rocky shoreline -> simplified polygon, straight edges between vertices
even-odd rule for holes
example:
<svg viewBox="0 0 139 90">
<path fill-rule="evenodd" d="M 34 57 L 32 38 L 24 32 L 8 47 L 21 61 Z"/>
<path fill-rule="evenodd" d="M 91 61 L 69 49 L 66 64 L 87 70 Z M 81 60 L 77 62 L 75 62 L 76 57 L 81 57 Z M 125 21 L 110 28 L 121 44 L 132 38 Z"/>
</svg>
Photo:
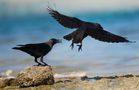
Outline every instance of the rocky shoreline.
<svg viewBox="0 0 139 90">
<path fill-rule="evenodd" d="M 129 74 L 123 75 L 117 76 L 119 75 L 113 76 L 104 76 L 88 77 L 85 73 L 81 73 L 78 75 L 73 74 L 61 75 L 54 75 L 51 67 L 43 66 L 31 66 L 33 67 L 29 67 L 23 70 L 16 75 L 16 77 L 11 76 L 5 77 L 1 77 L 0 80 L 0 90 L 31 90 L 29 89 L 34 90 L 138 90 L 139 88 L 139 75 L 135 75 Z"/>
</svg>

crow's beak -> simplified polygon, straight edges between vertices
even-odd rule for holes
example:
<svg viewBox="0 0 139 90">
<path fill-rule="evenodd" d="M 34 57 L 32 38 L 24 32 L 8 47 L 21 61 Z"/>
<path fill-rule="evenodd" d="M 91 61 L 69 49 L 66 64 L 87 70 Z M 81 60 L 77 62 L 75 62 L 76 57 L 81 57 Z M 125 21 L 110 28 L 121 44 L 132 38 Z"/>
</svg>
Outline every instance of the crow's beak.
<svg viewBox="0 0 139 90">
<path fill-rule="evenodd" d="M 57 39 L 57 43 L 62 43 L 62 39 Z"/>
</svg>

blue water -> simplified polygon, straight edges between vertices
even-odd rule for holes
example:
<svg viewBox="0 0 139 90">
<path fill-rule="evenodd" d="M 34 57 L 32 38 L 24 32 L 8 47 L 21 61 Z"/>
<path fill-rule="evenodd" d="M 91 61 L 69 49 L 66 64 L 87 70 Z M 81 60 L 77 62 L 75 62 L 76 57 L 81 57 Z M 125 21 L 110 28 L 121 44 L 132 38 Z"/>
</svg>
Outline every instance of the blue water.
<svg viewBox="0 0 139 90">
<path fill-rule="evenodd" d="M 135 10 L 133 11 L 127 11 L 105 12 L 96 12 L 80 13 L 72 14 L 70 15 L 75 16 L 83 20 L 89 21 L 96 22 L 100 23 L 105 29 L 106 30 L 116 34 L 128 37 L 128 39 L 132 41 L 136 41 L 136 43 L 128 44 L 110 44 L 101 42 L 88 37 L 83 41 L 83 50 L 82 52 L 78 52 L 76 46 L 73 51 L 68 46 L 72 43 L 65 40 L 64 39 L 62 44 L 57 44 L 53 49 L 45 58 L 45 62 L 53 66 L 66 66 L 67 68 L 65 68 L 65 72 L 70 72 L 66 69 L 72 67 L 73 71 L 78 69 L 80 71 L 84 71 L 88 73 L 94 73 L 98 74 L 109 73 L 130 72 L 139 71 L 139 16 L 139 10 Z M 40 42 L 44 42 L 51 38 L 62 38 L 64 35 L 74 31 L 63 27 L 59 24 L 52 18 L 47 14 L 49 13 L 45 12 L 47 13 L 37 14 L 32 13 L 24 15 L 13 15 L 11 16 L 7 14 L 0 15 L 0 71 L 4 71 L 8 69 L 16 70 L 20 70 L 27 66 L 35 64 L 32 57 L 22 52 L 13 50 L 11 48 L 19 44 L 36 43 Z"/>
</svg>

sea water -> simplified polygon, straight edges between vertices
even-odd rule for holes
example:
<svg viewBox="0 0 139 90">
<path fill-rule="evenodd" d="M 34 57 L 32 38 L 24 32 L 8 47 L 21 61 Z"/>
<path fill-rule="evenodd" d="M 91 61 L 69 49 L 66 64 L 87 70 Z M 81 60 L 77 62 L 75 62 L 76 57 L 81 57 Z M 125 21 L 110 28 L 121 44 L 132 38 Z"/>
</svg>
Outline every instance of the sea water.
<svg viewBox="0 0 139 90">
<path fill-rule="evenodd" d="M 82 51 L 78 52 L 76 46 L 72 51 L 70 47 L 71 42 L 67 41 L 63 39 L 63 40 L 62 44 L 58 44 L 54 46 L 52 50 L 44 59 L 45 62 L 55 67 L 56 71 L 59 72 L 72 72 L 81 71 L 89 73 L 102 74 L 109 73 L 130 72 L 134 72 L 139 71 L 139 10 L 137 9 L 138 10 L 120 11 L 98 12 L 77 13 L 71 15 L 80 18 L 81 20 L 100 23 L 104 29 L 115 34 L 120 35 L 124 37 L 127 37 L 127 39 L 132 41 L 136 41 L 136 43 L 111 43 L 101 42 L 92 38 L 88 36 L 88 37 L 84 39 L 83 44 Z M 6 14 L 0 15 L 0 72 L 5 71 L 9 69 L 16 71 L 20 70 L 28 66 L 34 65 L 34 58 L 27 54 L 20 51 L 12 50 L 12 47 L 14 47 L 19 44 L 37 43 L 44 42 L 45 42 L 52 38 L 57 38 L 62 39 L 64 35 L 74 31 L 74 29 L 71 29 L 65 28 L 58 23 L 46 12 L 47 13 L 31 13 L 23 15 L 12 15 Z"/>
</svg>

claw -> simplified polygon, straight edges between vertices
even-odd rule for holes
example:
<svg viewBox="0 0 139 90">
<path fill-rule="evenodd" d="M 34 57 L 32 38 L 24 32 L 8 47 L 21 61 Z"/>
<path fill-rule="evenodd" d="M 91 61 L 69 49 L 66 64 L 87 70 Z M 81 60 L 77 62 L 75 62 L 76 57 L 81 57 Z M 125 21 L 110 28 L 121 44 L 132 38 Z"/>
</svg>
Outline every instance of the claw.
<svg viewBox="0 0 139 90">
<path fill-rule="evenodd" d="M 51 66 L 49 65 L 45 63 L 43 66 Z"/>
<path fill-rule="evenodd" d="M 71 49 L 75 48 L 74 47 L 74 43 L 73 43 L 70 45 Z"/>
<path fill-rule="evenodd" d="M 43 65 L 39 63 L 36 65 L 32 65 L 35 66 L 43 66 Z"/>
<path fill-rule="evenodd" d="M 50 65 L 46 64 L 42 66 L 46 66 L 51 67 Z"/>
</svg>

